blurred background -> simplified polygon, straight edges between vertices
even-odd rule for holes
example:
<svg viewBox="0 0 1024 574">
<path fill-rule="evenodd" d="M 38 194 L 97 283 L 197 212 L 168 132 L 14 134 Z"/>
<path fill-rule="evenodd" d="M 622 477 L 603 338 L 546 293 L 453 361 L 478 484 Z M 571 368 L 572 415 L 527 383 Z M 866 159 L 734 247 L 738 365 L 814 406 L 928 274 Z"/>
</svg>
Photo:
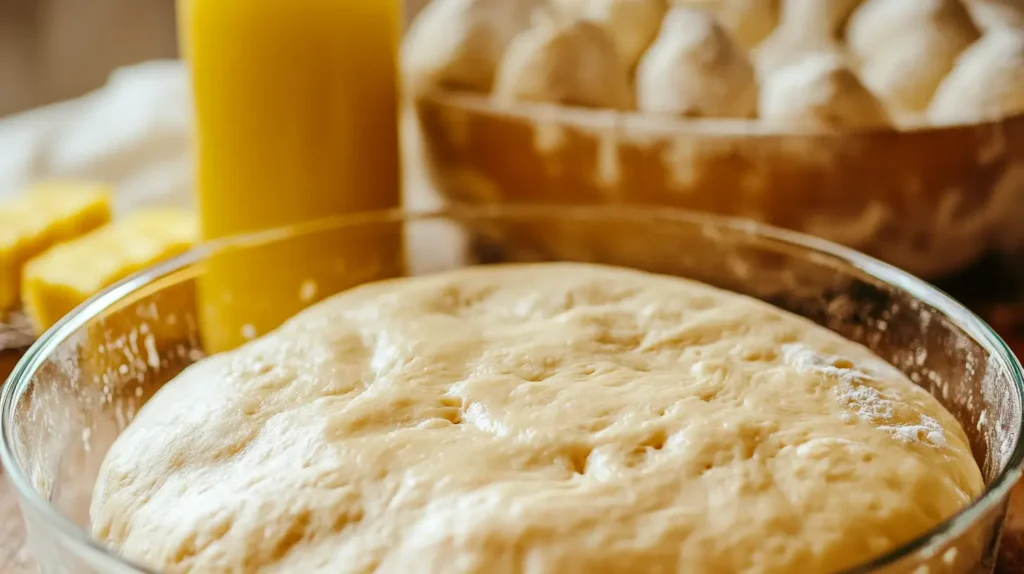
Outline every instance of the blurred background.
<svg viewBox="0 0 1024 574">
<path fill-rule="evenodd" d="M 103 85 L 112 71 L 123 66 L 154 59 L 175 58 L 177 54 L 174 0 L 0 0 L 0 116 L 6 115 L 82 95 Z M 406 22 L 418 11 L 428 0 L 406 0 Z"/>
</svg>

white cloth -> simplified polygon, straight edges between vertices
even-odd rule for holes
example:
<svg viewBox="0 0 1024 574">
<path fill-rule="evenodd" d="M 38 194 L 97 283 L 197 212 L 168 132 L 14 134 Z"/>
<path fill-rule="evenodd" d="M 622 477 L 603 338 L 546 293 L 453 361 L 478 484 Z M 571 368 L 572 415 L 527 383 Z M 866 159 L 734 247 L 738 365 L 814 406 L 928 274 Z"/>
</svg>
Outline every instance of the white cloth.
<svg viewBox="0 0 1024 574">
<path fill-rule="evenodd" d="M 104 87 L 83 97 L 0 119 L 0 193 L 0 200 L 12 197 L 35 181 L 51 179 L 82 179 L 106 182 L 115 186 L 115 209 L 120 213 L 147 206 L 166 205 L 188 208 L 194 205 L 190 135 L 191 110 L 186 69 L 179 60 L 147 62 L 115 71 Z M 440 202 L 427 183 L 419 166 L 419 138 L 411 112 L 401 114 L 404 149 L 403 172 L 406 178 L 406 206 L 416 209 L 436 208 Z"/>
<path fill-rule="evenodd" d="M 83 97 L 0 119 L 0 195 L 0 199 L 10 197 L 34 181 L 49 179 L 79 179 L 103 181 L 115 186 L 115 208 L 120 212 L 151 205 L 191 206 L 193 201 L 190 183 L 192 169 L 189 140 L 190 112 L 187 75 L 180 60 L 147 62 L 115 71 L 104 87 Z"/>
</svg>

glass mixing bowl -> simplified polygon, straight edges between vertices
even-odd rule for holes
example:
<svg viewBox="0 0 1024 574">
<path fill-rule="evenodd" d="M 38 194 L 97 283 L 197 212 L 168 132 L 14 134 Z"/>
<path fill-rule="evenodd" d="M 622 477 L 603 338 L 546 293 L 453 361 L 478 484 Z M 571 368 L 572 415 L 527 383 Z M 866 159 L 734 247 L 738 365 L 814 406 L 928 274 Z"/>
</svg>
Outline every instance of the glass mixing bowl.
<svg viewBox="0 0 1024 574">
<path fill-rule="evenodd" d="M 622 207 L 454 207 L 432 214 L 377 213 L 320 221 L 297 227 L 207 243 L 174 260 L 131 277 L 90 300 L 40 338 L 19 363 L 2 393 L 2 462 L 20 498 L 32 551 L 44 574 L 135 573 L 150 571 L 124 561 L 89 537 L 88 503 L 98 467 L 112 441 L 152 393 L 184 367 L 205 355 L 265 332 L 299 309 L 350 286 L 372 280 L 486 263 L 564 260 L 606 263 L 689 277 L 764 300 L 801 315 L 869 347 L 939 398 L 965 428 L 988 485 L 983 496 L 950 520 L 915 541 L 850 572 L 934 574 L 991 572 L 1008 498 L 1021 473 L 1024 450 L 1021 443 L 1023 384 L 1021 366 L 1002 342 L 981 320 L 939 291 L 912 276 L 860 254 L 816 239 L 741 221 L 682 212 Z"/>
</svg>

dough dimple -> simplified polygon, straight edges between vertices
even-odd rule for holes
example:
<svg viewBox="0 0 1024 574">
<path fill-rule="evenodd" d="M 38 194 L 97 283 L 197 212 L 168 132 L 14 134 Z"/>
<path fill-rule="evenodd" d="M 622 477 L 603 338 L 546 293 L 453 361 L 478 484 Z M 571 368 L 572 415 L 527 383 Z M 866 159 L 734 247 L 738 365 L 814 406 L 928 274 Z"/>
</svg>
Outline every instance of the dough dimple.
<svg viewBox="0 0 1024 574">
<path fill-rule="evenodd" d="M 686 280 L 582 263 L 483 267 L 365 285 L 311 307 L 271 334 L 237 350 L 197 362 L 156 394 L 111 448 L 98 477 L 92 507 L 94 535 L 129 558 L 165 572 L 269 572 L 424 574 L 610 574 L 678 571 L 693 574 L 828 572 L 844 569 L 914 538 L 959 510 L 984 488 L 963 431 L 935 399 L 864 348 L 797 317 L 750 299 Z"/>
</svg>

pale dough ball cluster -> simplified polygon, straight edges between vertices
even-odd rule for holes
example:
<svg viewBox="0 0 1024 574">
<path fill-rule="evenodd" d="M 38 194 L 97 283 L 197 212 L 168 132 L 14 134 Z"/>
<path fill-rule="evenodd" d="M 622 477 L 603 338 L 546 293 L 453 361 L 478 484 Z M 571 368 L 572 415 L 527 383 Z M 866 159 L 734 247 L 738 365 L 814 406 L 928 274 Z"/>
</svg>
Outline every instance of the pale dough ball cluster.
<svg viewBox="0 0 1024 574">
<path fill-rule="evenodd" d="M 98 474 L 91 511 L 94 536 L 132 560 L 167 573 L 234 572 L 328 574 L 628 574 L 657 572 L 794 574 L 840 571 L 892 550 L 951 517 L 982 492 L 983 481 L 962 429 L 937 400 L 868 350 L 801 318 L 758 301 L 682 279 L 593 264 L 539 264 L 481 267 L 365 285 L 311 307 L 268 336 L 192 365 L 153 396 L 112 446 Z"/>
<path fill-rule="evenodd" d="M 532 12 L 539 0 L 517 0 L 513 2 L 502 0 L 447 0 L 427 4 L 411 25 L 402 48 L 403 75 L 410 81 L 409 88 L 415 90 L 436 86 L 445 88 L 489 92 L 493 87 L 497 67 L 511 41 L 530 24 Z"/>
<path fill-rule="evenodd" d="M 863 130 L 977 122 L 1024 113 L 1024 50 L 1024 7 L 1015 0 L 526 0 L 518 3 L 499 0 L 435 0 L 413 26 L 417 32 L 406 41 L 409 83 L 416 87 L 438 86 L 492 93 L 500 100 L 540 102 L 683 117 L 757 120 L 775 130 L 832 129 Z M 503 80 L 494 86 L 495 73 Z"/>
</svg>

